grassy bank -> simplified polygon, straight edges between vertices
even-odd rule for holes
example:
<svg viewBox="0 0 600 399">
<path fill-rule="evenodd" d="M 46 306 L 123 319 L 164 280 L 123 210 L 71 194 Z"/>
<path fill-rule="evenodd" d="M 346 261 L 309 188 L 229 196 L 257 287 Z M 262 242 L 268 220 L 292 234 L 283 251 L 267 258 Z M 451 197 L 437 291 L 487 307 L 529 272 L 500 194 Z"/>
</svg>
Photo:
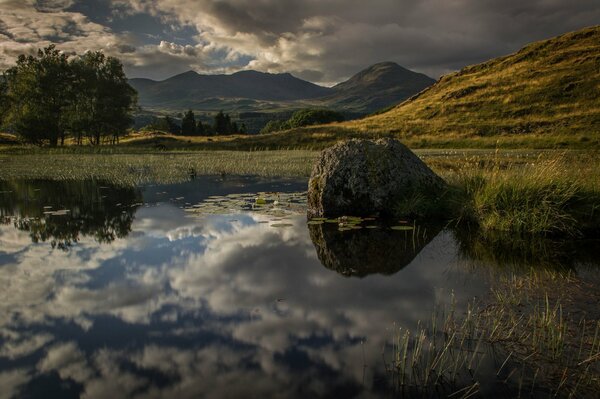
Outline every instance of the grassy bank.
<svg viewBox="0 0 600 399">
<path fill-rule="evenodd" d="M 448 179 L 450 186 L 446 200 L 453 210 L 456 221 L 474 224 L 484 231 L 496 231 L 521 235 L 543 235 L 584 236 L 597 235 L 600 230 L 600 176 L 596 154 L 581 154 L 576 158 L 563 155 L 553 158 L 538 157 L 538 159 L 518 166 L 513 163 L 503 165 L 500 161 L 492 163 L 486 168 L 465 168 L 455 171 Z"/>
</svg>

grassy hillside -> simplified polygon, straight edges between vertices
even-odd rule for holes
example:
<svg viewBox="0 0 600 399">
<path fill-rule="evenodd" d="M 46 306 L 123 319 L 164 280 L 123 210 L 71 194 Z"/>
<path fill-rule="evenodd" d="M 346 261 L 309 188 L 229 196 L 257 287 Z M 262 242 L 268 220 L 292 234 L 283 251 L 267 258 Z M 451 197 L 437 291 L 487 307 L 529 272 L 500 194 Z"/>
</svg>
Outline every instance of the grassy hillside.
<svg viewBox="0 0 600 399">
<path fill-rule="evenodd" d="M 477 65 L 467 67 L 458 72 L 444 76 L 437 83 L 416 96 L 385 113 L 345 124 L 345 128 L 367 131 L 389 132 L 404 138 L 420 138 L 424 140 L 440 138 L 466 138 L 538 135 L 563 136 L 578 136 L 578 140 L 597 142 L 600 135 L 600 25 L 563 35 L 552 39 L 531 44 L 516 53 Z"/>
</svg>

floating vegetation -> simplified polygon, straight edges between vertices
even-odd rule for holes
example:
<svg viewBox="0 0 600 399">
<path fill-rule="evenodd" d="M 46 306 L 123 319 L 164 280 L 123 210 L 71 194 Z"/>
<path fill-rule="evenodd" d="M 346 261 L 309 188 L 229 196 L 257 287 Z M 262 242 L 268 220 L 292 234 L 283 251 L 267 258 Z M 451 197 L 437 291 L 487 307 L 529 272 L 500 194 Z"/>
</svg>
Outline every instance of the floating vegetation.
<svg viewBox="0 0 600 399">
<path fill-rule="evenodd" d="M 273 221 L 281 221 L 283 217 L 294 215 L 299 215 L 306 212 L 306 192 L 293 192 L 289 193 L 273 192 L 261 192 L 257 193 L 252 193 L 230 194 L 223 196 L 211 196 L 199 203 L 186 207 L 185 210 L 192 215 L 229 214 L 243 212 L 252 212 L 275 217 L 280 219 Z M 284 226 L 270 225 L 273 227 L 286 227 Z"/>
<path fill-rule="evenodd" d="M 413 226 L 405 225 L 399 225 L 397 226 L 391 226 L 390 229 L 400 231 L 407 231 L 414 230 L 414 228 Z"/>
<path fill-rule="evenodd" d="M 324 221 L 320 220 L 311 220 L 306 223 L 309 225 L 319 225 L 324 224 Z"/>
<path fill-rule="evenodd" d="M 66 209 L 61 209 L 63 210 L 51 211 L 44 211 L 43 213 L 44 215 L 57 216 L 64 216 L 69 214 L 70 212 L 70 210 Z M 44 207 L 45 209 L 47 208 L 45 207 Z"/>
</svg>

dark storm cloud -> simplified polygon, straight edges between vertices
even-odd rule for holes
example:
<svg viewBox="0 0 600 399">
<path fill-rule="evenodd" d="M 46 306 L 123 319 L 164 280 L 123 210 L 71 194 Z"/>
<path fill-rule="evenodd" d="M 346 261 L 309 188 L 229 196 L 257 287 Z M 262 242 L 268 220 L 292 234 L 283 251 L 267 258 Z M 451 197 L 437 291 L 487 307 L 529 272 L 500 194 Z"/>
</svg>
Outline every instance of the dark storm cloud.
<svg viewBox="0 0 600 399">
<path fill-rule="evenodd" d="M 251 68 L 271 72 L 291 72 L 298 76 L 318 82 L 333 83 L 346 78 L 364 67 L 380 61 L 393 61 L 435 77 L 470 64 L 515 51 L 527 43 L 596 24 L 600 21 L 600 5 L 597 0 L 333 0 L 57 0 L 32 1 L 0 0 L 0 8 L 13 9 L 16 3 L 30 19 L 45 28 L 21 35 L 22 18 L 5 18 L 5 13 L 0 14 L 0 52 L 3 44 L 7 51 L 15 49 L 17 40 L 30 43 L 52 41 L 69 44 L 76 50 L 91 45 L 84 30 L 92 27 L 92 34 L 112 43 L 103 46 L 114 53 L 127 55 L 123 59 L 131 75 L 161 78 L 186 69 L 195 69 L 201 72 L 225 72 Z M 67 24 L 64 19 L 76 21 Z"/>
</svg>

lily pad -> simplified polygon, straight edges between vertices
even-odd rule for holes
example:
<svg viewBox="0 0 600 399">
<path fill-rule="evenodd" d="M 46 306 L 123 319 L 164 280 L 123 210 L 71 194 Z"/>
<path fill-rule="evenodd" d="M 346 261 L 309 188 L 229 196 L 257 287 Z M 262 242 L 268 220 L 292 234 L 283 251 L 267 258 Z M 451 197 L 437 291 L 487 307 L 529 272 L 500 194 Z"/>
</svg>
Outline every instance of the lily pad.
<svg viewBox="0 0 600 399">
<path fill-rule="evenodd" d="M 414 230 L 414 227 L 412 226 L 405 225 L 403 226 L 392 226 L 391 228 L 392 230 L 401 231 L 405 231 Z"/>
</svg>

